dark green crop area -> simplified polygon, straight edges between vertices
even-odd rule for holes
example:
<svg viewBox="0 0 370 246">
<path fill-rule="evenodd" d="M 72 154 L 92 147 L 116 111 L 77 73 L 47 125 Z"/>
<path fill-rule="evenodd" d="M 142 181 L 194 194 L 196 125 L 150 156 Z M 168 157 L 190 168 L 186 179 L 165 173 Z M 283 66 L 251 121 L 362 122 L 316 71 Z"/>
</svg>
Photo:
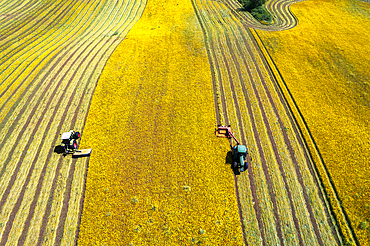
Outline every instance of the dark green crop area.
<svg viewBox="0 0 370 246">
<path fill-rule="evenodd" d="M 272 17 L 270 13 L 265 9 L 263 5 L 265 2 L 265 0 L 240 0 L 238 1 L 242 4 L 243 8 L 242 10 L 251 13 L 252 16 L 256 19 L 264 24 L 271 24 L 272 20 Z"/>
</svg>

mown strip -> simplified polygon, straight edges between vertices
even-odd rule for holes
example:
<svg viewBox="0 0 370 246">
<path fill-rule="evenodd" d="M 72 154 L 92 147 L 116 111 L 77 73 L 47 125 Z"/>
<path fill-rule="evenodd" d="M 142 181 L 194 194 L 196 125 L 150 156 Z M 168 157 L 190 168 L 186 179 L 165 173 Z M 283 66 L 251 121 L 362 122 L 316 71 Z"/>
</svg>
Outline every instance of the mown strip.
<svg viewBox="0 0 370 246">
<path fill-rule="evenodd" d="M 2 186 L 1 219 L 1 242 L 22 245 L 41 244 L 45 242 L 67 243 L 69 245 L 75 241 L 83 193 L 83 187 L 87 164 L 86 160 L 75 160 L 74 164 L 70 162 L 70 158 L 63 158 L 54 151 L 53 145 L 59 144 L 59 133 L 73 127 L 82 128 L 98 76 L 105 62 L 111 53 L 138 18 L 143 8 L 137 1 L 99 2 L 64 1 L 45 9 L 45 13 L 49 13 L 55 6 L 64 7 L 51 19 L 42 14 L 38 16 L 38 20 L 33 22 L 33 26 L 18 22 L 19 31 L 44 28 L 39 38 L 24 31 L 25 40 L 31 40 L 27 45 L 11 47 L 3 51 L 8 62 L 12 59 L 22 61 L 15 66 L 0 65 L 2 70 L 1 82 L 11 82 L 14 87 L 2 87 L 1 91 L 4 95 L 0 112 L 2 116 L 1 125 L 2 171 L 0 182 Z M 113 30 L 122 34 L 112 38 L 105 34 Z M 52 29 L 59 20 L 61 25 L 68 24 L 62 28 Z M 10 33 L 16 29 L 4 28 Z M 63 188 L 63 184 L 68 184 L 67 189 Z M 7 75 L 11 75 L 11 79 L 6 80 Z M 8 158 L 9 162 L 2 162 Z"/>
</svg>

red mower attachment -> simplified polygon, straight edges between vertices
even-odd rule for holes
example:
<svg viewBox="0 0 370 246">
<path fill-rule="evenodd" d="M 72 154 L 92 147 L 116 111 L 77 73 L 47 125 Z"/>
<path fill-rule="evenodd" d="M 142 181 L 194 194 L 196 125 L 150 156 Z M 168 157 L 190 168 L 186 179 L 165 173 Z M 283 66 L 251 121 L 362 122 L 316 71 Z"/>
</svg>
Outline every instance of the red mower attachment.
<svg viewBox="0 0 370 246">
<path fill-rule="evenodd" d="M 218 125 L 217 130 L 216 128 L 215 133 L 216 137 L 221 137 L 230 138 L 228 139 L 234 138 L 234 139 L 237 143 L 237 145 L 240 145 L 240 142 L 236 139 L 234 135 L 231 131 L 231 126 L 226 126 Z"/>
</svg>

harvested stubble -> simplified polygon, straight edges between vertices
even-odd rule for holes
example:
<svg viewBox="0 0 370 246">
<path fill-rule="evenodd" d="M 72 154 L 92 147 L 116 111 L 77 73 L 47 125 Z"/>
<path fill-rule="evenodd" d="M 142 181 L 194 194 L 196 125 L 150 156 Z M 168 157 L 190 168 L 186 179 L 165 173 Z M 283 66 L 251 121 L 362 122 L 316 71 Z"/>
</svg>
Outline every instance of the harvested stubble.
<svg viewBox="0 0 370 246">
<path fill-rule="evenodd" d="M 211 78 L 202 33 L 190 2 L 184 1 L 153 0 L 148 2 L 142 18 L 109 59 L 96 89 L 87 120 L 82 145 L 93 147 L 94 153 L 90 158 L 83 213 L 78 245 L 108 244 L 159 245 L 189 245 L 199 243 L 217 245 L 243 245 L 232 171 L 229 165 L 224 165 L 229 142 L 225 139 L 217 139 L 214 135 L 215 120 Z"/>
<path fill-rule="evenodd" d="M 87 161 L 86 159 L 72 160 L 69 156 L 64 158 L 53 151 L 60 142 L 59 134 L 72 128 L 82 130 L 92 95 L 100 72 L 110 54 L 127 33 L 131 26 L 138 20 L 145 5 L 144 2 L 135 1 L 71 1 L 0 1 L 1 18 L 0 29 L 0 148 L 0 188 L 0 218 L 1 244 L 33 245 L 38 244 L 59 244 L 70 245 L 75 242 L 82 201 Z M 110 38 L 106 34 L 117 32 L 121 35 Z"/>
<path fill-rule="evenodd" d="M 306 133 L 305 137 L 309 143 L 312 136 L 317 145 L 345 212 L 360 244 L 369 246 L 370 236 L 370 228 L 361 226 L 369 222 L 370 204 L 370 171 L 368 163 L 369 155 L 369 109 L 370 103 L 368 81 L 370 77 L 369 69 L 368 44 L 370 38 L 369 23 L 369 4 L 356 1 L 341 0 L 336 2 L 326 1 L 307 1 L 293 5 L 291 9 L 300 21 L 298 26 L 292 30 L 281 32 L 271 32 L 257 31 L 275 63 L 307 124 L 311 135 Z M 328 194 L 332 200 L 334 209 L 343 228 L 347 227 L 344 215 L 339 207 L 335 205 L 335 190 L 327 190 Z M 330 189 L 325 169 L 319 166 L 318 169 L 324 181 L 325 189 Z M 348 241 L 352 237 L 350 231 L 343 230 L 344 235 Z M 316 153 L 315 146 L 309 144 L 310 150 Z M 315 162 L 320 163 L 320 157 L 314 156 Z M 302 120 L 302 127 L 306 128 Z"/>
</svg>

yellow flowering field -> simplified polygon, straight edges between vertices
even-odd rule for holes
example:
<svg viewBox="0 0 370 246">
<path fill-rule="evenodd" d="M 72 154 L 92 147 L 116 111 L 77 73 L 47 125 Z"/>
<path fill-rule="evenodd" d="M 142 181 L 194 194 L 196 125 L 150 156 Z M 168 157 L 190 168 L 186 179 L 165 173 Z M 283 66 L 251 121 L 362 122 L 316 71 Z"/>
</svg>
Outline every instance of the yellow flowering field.
<svg viewBox="0 0 370 246">
<path fill-rule="evenodd" d="M 369 123 L 370 90 L 369 85 L 370 73 L 369 69 L 370 61 L 368 54 L 368 41 L 370 37 L 370 4 L 365 2 L 344 0 L 335 1 L 317 0 L 309 0 L 292 5 L 291 9 L 298 20 L 298 24 L 294 29 L 278 32 L 256 31 L 280 72 L 306 123 L 311 135 L 317 146 L 331 179 L 350 225 L 355 234 L 358 243 L 362 245 L 370 245 L 370 171 L 369 162 L 370 132 Z M 309 146 L 313 153 L 315 147 Z"/>
<path fill-rule="evenodd" d="M 160 0 L 152 0 L 147 3 L 143 16 L 117 48 L 108 61 L 98 83 L 91 105 L 84 130 L 81 147 L 92 147 L 94 151 L 89 162 L 83 211 L 79 235 L 78 245 L 165 245 L 189 245 L 201 243 L 208 245 L 243 245 L 243 240 L 235 192 L 235 183 L 230 165 L 224 164 L 229 144 L 226 139 L 218 139 L 213 135 L 216 119 L 213 97 L 211 73 L 203 38 L 203 34 L 190 1 Z"/>
</svg>

